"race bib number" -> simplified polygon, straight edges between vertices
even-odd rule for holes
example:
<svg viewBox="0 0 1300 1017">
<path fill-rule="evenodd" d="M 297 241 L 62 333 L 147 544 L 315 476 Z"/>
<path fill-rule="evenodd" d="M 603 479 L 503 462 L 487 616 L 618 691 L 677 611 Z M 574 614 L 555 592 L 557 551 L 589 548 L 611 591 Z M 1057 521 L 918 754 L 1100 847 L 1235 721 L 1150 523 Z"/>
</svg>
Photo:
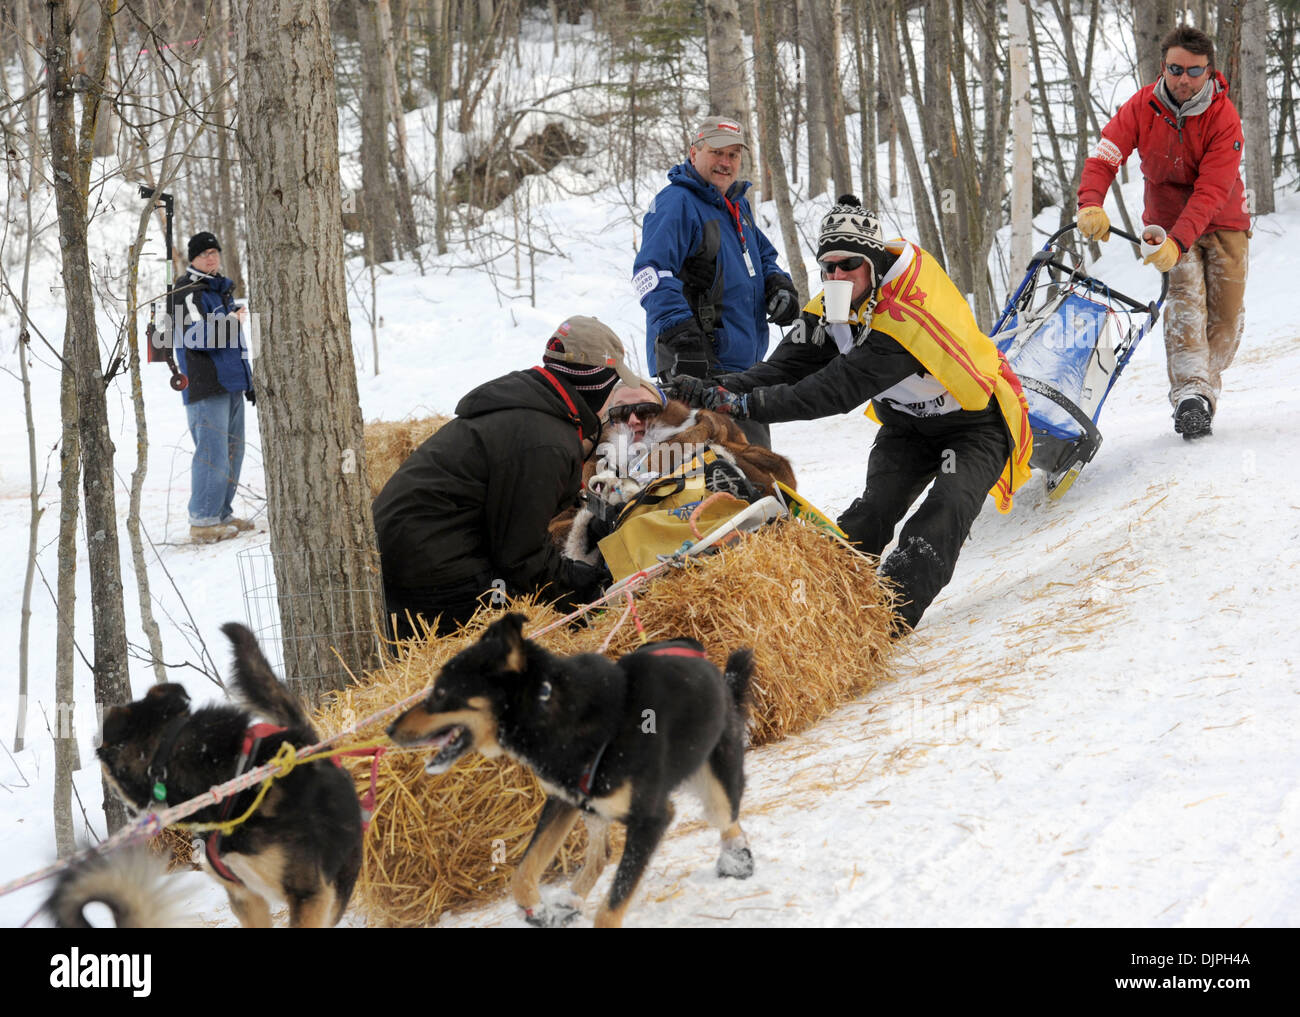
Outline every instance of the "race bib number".
<svg viewBox="0 0 1300 1017">
<path fill-rule="evenodd" d="M 1114 168 L 1118 168 L 1123 161 L 1123 156 L 1118 146 L 1104 136 L 1099 142 L 1092 156 L 1099 159 Z"/>
</svg>

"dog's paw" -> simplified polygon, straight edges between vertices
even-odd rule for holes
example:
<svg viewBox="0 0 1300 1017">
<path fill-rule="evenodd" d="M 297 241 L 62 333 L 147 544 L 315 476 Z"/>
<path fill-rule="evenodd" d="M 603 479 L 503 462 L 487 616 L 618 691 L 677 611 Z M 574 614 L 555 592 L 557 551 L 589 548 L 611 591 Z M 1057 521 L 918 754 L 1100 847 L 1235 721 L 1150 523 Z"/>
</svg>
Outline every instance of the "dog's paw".
<svg viewBox="0 0 1300 1017">
<path fill-rule="evenodd" d="M 543 903 L 534 908 L 524 910 L 525 921 L 530 925 L 540 928 L 559 928 L 567 926 L 580 916 L 580 910 L 566 903 Z"/>
<path fill-rule="evenodd" d="M 754 860 L 749 847 L 743 846 L 723 850 L 718 859 L 716 869 L 719 877 L 727 878 L 746 879 L 754 874 Z"/>
</svg>

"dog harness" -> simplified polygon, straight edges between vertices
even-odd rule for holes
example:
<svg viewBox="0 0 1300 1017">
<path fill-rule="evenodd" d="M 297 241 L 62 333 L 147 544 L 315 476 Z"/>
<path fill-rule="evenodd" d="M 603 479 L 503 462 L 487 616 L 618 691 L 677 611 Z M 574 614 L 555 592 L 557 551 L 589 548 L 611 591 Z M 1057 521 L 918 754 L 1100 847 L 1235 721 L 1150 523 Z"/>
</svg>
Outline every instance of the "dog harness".
<svg viewBox="0 0 1300 1017">
<path fill-rule="evenodd" d="M 591 763 L 580 776 L 577 785 L 583 799 L 580 804 L 585 807 L 591 796 L 591 790 L 596 773 L 604 754 L 610 744 L 607 740 L 601 747 Z M 706 659 L 708 655 L 704 651 L 686 647 L 670 647 L 658 648 L 646 651 L 649 655 L 660 656 L 687 657 L 701 659 Z"/>
<path fill-rule="evenodd" d="M 263 723 L 256 723 L 246 729 L 240 753 L 231 780 L 237 778 L 244 773 L 264 739 L 286 731 L 286 727 Z M 210 833 L 204 846 L 206 855 L 214 871 L 223 879 L 240 885 L 244 882 L 226 866 L 220 857 L 219 850 L 223 835 L 220 830 L 215 830 Z M 231 795 L 224 800 L 219 820 L 224 821 L 229 817 L 236 795 Z"/>
</svg>

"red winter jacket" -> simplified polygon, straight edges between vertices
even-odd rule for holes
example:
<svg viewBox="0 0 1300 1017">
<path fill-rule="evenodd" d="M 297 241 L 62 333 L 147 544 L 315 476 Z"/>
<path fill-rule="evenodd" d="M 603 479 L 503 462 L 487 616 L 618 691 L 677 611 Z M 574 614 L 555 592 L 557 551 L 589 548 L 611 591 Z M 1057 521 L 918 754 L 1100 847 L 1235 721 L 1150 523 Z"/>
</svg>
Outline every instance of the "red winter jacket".
<svg viewBox="0 0 1300 1017">
<path fill-rule="evenodd" d="M 1103 205 L 1105 195 L 1119 168 L 1136 146 L 1145 180 L 1144 225 L 1160 225 L 1185 251 L 1203 235 L 1221 229 L 1244 231 L 1251 227 L 1239 170 L 1244 139 L 1240 117 L 1227 94 L 1227 81 L 1216 71 L 1213 78 L 1220 86 L 1204 113 L 1177 119 L 1154 95 L 1156 83 L 1146 86 L 1127 101 L 1103 130 L 1096 152 L 1086 160 L 1078 192 L 1078 207 Z"/>
</svg>

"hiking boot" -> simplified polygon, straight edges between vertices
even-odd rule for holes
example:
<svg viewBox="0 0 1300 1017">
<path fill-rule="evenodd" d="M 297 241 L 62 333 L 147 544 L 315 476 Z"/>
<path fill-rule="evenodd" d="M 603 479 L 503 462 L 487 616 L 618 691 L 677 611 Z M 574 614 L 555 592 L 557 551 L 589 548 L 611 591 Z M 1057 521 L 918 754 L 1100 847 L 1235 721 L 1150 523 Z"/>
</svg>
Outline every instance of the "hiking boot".
<svg viewBox="0 0 1300 1017">
<path fill-rule="evenodd" d="M 255 524 L 250 520 L 239 517 L 232 516 L 221 523 L 222 526 L 234 526 L 238 531 L 243 532 L 251 531 L 255 529 Z"/>
<path fill-rule="evenodd" d="M 190 526 L 191 542 L 198 544 L 209 544 L 214 543 L 237 536 L 240 531 L 237 526 L 229 522 L 205 526 Z"/>
<path fill-rule="evenodd" d="M 1196 395 L 1184 399 L 1179 403 L 1174 415 L 1174 430 L 1186 440 L 1192 440 L 1211 435 L 1212 410 L 1209 401 L 1204 396 Z"/>
</svg>

